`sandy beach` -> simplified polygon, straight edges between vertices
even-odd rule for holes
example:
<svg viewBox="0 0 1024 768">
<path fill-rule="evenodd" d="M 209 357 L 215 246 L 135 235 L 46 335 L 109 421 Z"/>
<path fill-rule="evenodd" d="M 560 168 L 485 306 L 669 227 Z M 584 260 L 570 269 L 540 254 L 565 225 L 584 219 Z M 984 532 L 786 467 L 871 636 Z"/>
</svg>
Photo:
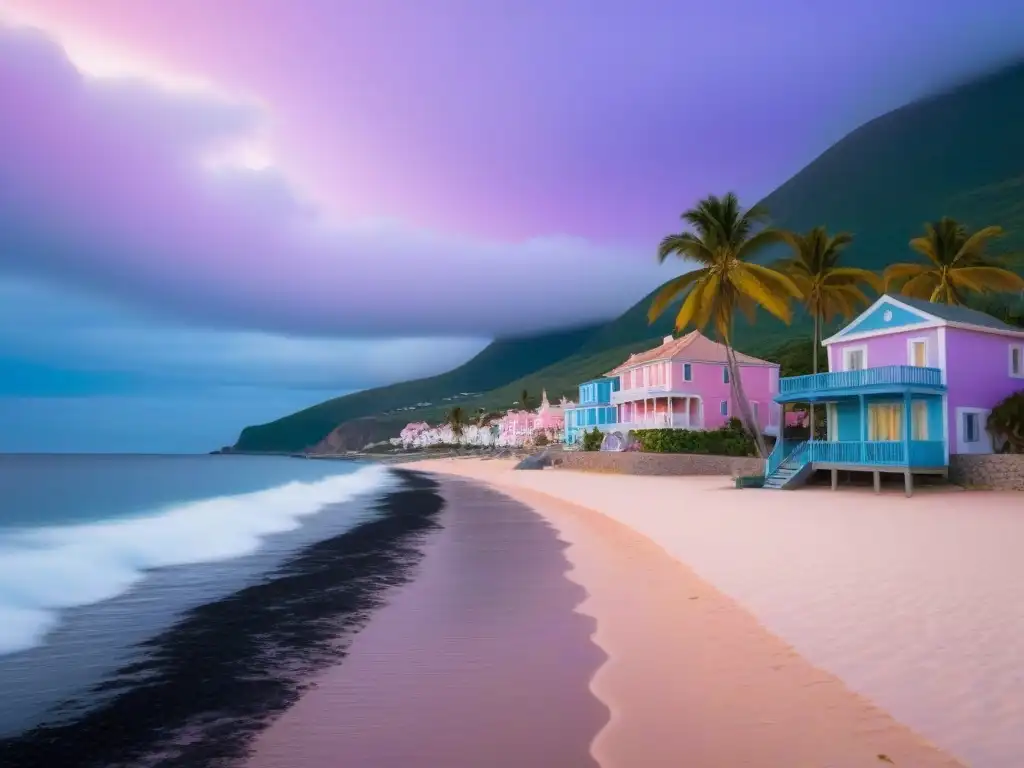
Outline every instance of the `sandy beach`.
<svg viewBox="0 0 1024 768">
<path fill-rule="evenodd" d="M 415 469 L 475 479 L 525 503 L 546 518 L 569 544 L 570 575 L 589 595 L 579 609 L 597 620 L 596 642 L 609 657 L 592 680 L 592 690 L 613 713 L 591 747 L 602 768 L 633 766 L 860 766 L 876 764 L 1017 768 L 1024 753 L 1024 671 L 1024 592 L 1018 544 L 1024 537 L 1024 497 L 1010 493 L 921 493 L 909 499 L 897 494 L 807 489 L 794 493 L 733 490 L 727 478 L 629 477 L 553 470 L 513 472 L 509 460 L 450 459 L 415 463 Z"/>
<path fill-rule="evenodd" d="M 415 578 L 391 592 L 347 646 L 335 666 L 315 678 L 314 686 L 254 741 L 250 768 L 353 766 L 371 768 L 519 768 L 526 766 L 561 768 L 597 768 L 589 746 L 609 718 L 609 710 L 590 691 L 590 682 L 607 657 L 592 640 L 596 622 L 576 609 L 587 593 L 567 576 L 566 546 L 547 522 L 529 508 L 480 484 L 447 478 L 438 489 L 445 502 L 438 529 L 427 539 Z"/>
</svg>

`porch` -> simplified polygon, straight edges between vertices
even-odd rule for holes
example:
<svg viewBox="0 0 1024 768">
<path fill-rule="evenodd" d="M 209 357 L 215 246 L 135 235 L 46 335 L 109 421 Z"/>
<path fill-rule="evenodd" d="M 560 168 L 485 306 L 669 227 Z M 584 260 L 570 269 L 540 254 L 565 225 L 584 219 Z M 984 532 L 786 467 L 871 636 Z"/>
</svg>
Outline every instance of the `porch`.
<svg viewBox="0 0 1024 768">
<path fill-rule="evenodd" d="M 849 393 L 847 375 L 861 372 L 844 372 L 836 387 L 816 386 L 813 380 L 778 397 L 788 401 L 795 389 L 826 412 L 826 439 L 778 440 L 766 465 L 765 488 L 788 489 L 802 486 L 816 470 L 830 470 L 833 489 L 837 487 L 839 471 L 872 473 L 876 491 L 880 489 L 881 473 L 903 474 L 907 494 L 913 493 L 913 474 L 946 474 L 948 462 L 946 413 L 944 387 L 931 380 L 924 384 L 917 374 L 906 375 L 901 369 L 887 382 L 871 381 Z"/>
<path fill-rule="evenodd" d="M 635 400 L 628 400 L 629 391 L 613 394 L 613 402 L 617 401 L 617 429 L 626 430 L 673 428 L 703 430 L 704 419 L 702 398 L 695 395 L 642 396 Z"/>
</svg>

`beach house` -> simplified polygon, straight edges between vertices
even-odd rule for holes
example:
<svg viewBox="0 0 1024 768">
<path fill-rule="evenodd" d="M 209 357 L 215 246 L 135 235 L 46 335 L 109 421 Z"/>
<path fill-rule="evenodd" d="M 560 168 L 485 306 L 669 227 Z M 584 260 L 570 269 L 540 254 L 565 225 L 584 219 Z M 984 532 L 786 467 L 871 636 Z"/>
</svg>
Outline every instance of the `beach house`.
<svg viewBox="0 0 1024 768">
<path fill-rule="evenodd" d="M 619 390 L 620 383 L 617 377 L 596 379 L 579 384 L 579 401 L 565 410 L 565 443 L 574 444 L 580 441 L 583 432 L 597 427 L 603 431 L 616 424 L 617 408 L 612 402 L 612 395 Z"/>
<path fill-rule="evenodd" d="M 880 486 L 881 473 L 902 473 L 908 495 L 913 489 L 913 474 L 946 474 L 950 455 L 992 453 L 996 447 L 985 423 L 993 407 L 1009 395 L 1024 388 L 1024 332 L 979 311 L 884 294 L 857 318 L 825 342 L 829 372 L 781 379 L 776 403 L 814 403 L 826 409 L 827 434 L 810 441 L 778 440 L 767 464 L 765 488 L 793 488 L 803 484 L 816 469 L 831 470 L 832 486 L 837 487 L 839 470 L 872 473 L 876 491 Z"/>
<path fill-rule="evenodd" d="M 633 355 L 606 376 L 618 378 L 618 386 L 610 395 L 610 403 L 616 407 L 615 426 L 616 431 L 657 428 L 718 429 L 739 413 L 733 397 L 725 346 L 706 337 L 697 330 L 678 338 L 665 336 L 661 345 L 646 352 Z M 774 398 L 778 392 L 779 364 L 736 352 L 741 382 L 755 419 L 764 434 L 775 435 L 779 433 L 781 407 Z"/>
<path fill-rule="evenodd" d="M 564 397 L 557 406 L 549 402 L 546 391 L 542 391 L 542 398 L 540 406 L 536 411 L 520 410 L 509 410 L 499 423 L 497 444 L 501 446 L 521 446 L 532 440 L 539 434 L 544 434 L 549 441 L 561 440 L 564 426 L 564 409 L 571 405 Z"/>
</svg>

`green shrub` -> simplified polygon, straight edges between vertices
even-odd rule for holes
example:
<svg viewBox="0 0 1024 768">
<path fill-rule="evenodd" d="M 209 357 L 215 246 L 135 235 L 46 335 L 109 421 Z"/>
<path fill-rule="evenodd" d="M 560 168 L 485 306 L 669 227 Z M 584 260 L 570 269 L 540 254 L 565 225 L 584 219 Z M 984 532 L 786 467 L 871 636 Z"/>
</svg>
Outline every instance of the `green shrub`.
<svg viewBox="0 0 1024 768">
<path fill-rule="evenodd" d="M 987 420 L 987 427 L 996 439 L 1004 444 L 1001 449 L 1002 453 L 1024 454 L 1024 389 L 1007 397 L 994 407 Z"/>
<path fill-rule="evenodd" d="M 732 456 L 757 456 L 755 441 L 746 433 L 738 419 L 731 419 L 726 426 L 717 430 L 705 431 L 674 429 L 660 429 L 638 430 L 633 433 L 645 452 L 660 453 L 684 453 Z"/>
<path fill-rule="evenodd" d="M 538 447 L 545 446 L 549 444 L 549 440 L 547 436 L 543 433 L 539 433 L 533 438 L 534 445 Z"/>
<path fill-rule="evenodd" d="M 591 431 L 584 431 L 582 437 L 582 447 L 584 451 L 599 451 L 605 435 L 595 426 Z"/>
</svg>

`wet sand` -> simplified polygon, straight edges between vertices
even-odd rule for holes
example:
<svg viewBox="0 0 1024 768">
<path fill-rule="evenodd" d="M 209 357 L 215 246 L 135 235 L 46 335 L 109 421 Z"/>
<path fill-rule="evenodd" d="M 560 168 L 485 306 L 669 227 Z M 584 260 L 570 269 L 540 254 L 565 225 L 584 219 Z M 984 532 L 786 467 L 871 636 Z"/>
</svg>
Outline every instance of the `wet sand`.
<svg viewBox="0 0 1024 768">
<path fill-rule="evenodd" d="M 643 478 L 593 475 L 563 471 L 511 472 L 511 462 L 449 460 L 417 463 L 415 468 L 477 478 L 528 504 L 550 520 L 570 546 L 571 576 L 585 587 L 590 596 L 579 608 L 597 619 L 596 641 L 610 657 L 593 679 L 593 689 L 613 715 L 593 744 L 593 753 L 603 768 L 686 766 L 690 768 L 810 766 L 837 768 L 890 764 L 923 768 L 959 766 L 1019 766 L 1008 758 L 957 761 L 830 672 L 814 664 L 765 626 L 765 602 L 756 614 L 692 571 L 675 553 L 708 549 L 701 563 L 727 563 L 736 578 L 728 584 L 760 585 L 775 597 L 768 609 L 802 613 L 806 635 L 821 639 L 853 632 L 861 666 L 893 673 L 885 656 L 901 654 L 914 637 L 888 633 L 882 643 L 866 644 L 862 627 L 827 622 L 848 610 L 832 586 L 829 570 L 840 551 L 855 544 L 832 528 L 844 521 L 815 526 L 808 507 L 799 524 L 807 528 L 798 539 L 792 529 L 792 515 L 772 506 L 792 499 L 794 494 L 725 490 L 727 478 Z M 950 720 L 968 716 L 969 723 L 957 731 L 957 743 L 993 755 L 1010 720 L 1000 719 L 988 733 L 976 726 L 983 720 L 970 715 L 972 691 L 953 690 L 942 701 L 955 708 Z M 942 688 L 940 669 L 924 680 L 920 668 L 911 667 L 899 678 L 908 697 Z M 904 499 L 860 495 L 843 505 L 845 515 L 881 502 L 891 514 Z M 872 627 L 880 627 L 891 620 L 884 603 L 876 603 Z M 867 585 L 878 556 L 859 553 Z M 871 536 L 884 536 L 887 518 L 870 519 Z M 915 583 L 895 581 L 889 588 L 914 593 Z M 773 530 L 781 526 L 790 538 L 788 547 Z M 932 711 L 943 705 L 933 700 L 919 704 Z M 809 562 L 821 563 L 817 571 L 807 570 Z M 905 580 L 913 570 L 897 569 Z M 812 505 L 826 499 L 805 497 Z M 847 530 L 856 520 L 846 517 Z"/>
<path fill-rule="evenodd" d="M 607 658 L 591 639 L 596 621 L 575 610 L 587 594 L 567 577 L 566 546 L 545 520 L 523 505 L 478 484 L 445 479 L 440 490 L 447 504 L 438 518 L 443 528 L 431 535 L 414 580 L 394 591 L 352 640 L 341 663 L 315 678 L 317 684 L 255 740 L 249 768 L 286 768 L 346 766 L 450 768 L 589 768 L 598 765 L 590 754 L 590 744 L 608 720 L 609 710 L 590 692 L 591 679 Z"/>
</svg>

